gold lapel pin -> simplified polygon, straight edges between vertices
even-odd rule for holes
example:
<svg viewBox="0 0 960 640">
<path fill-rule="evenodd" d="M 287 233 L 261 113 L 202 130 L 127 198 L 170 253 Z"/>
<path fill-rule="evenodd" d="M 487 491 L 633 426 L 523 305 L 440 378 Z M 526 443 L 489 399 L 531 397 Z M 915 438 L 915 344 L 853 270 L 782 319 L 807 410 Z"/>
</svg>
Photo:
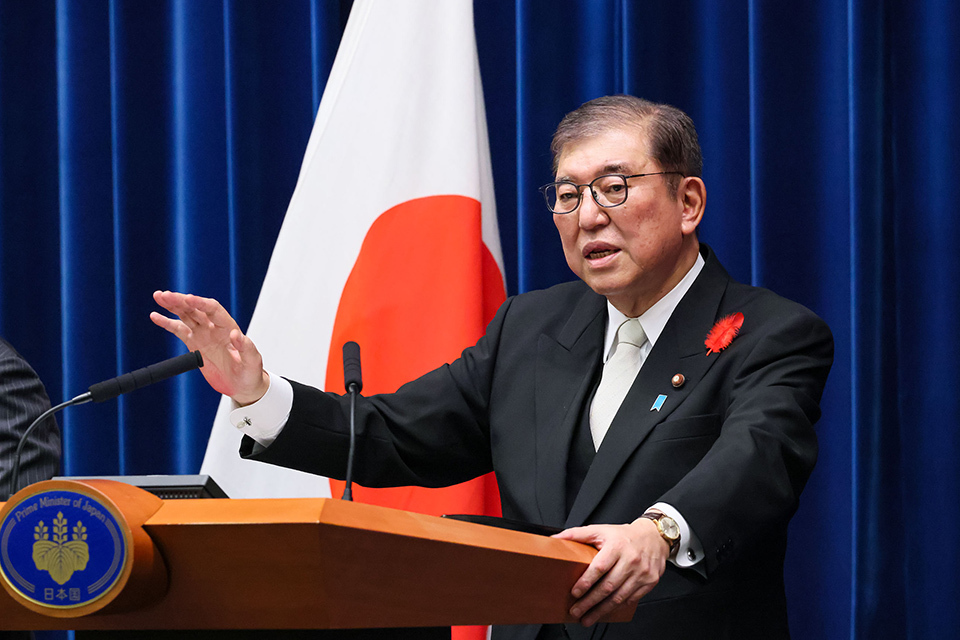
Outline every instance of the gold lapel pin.
<svg viewBox="0 0 960 640">
<path fill-rule="evenodd" d="M 678 388 L 682 387 L 685 381 L 684 374 L 678 373 L 672 377 L 671 381 L 673 388 Z"/>
</svg>

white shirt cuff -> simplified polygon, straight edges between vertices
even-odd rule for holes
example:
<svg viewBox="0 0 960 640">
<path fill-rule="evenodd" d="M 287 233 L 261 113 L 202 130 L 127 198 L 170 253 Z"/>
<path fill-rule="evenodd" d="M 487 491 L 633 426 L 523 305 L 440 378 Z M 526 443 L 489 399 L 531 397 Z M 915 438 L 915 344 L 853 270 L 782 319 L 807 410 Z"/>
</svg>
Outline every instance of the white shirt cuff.
<svg viewBox="0 0 960 640">
<path fill-rule="evenodd" d="M 229 419 L 232 425 L 254 440 L 263 447 L 267 447 L 273 443 L 287 422 L 292 408 L 293 398 L 293 391 L 292 386 L 286 379 L 268 372 L 270 383 L 268 390 L 260 400 L 249 405 L 241 406 L 231 399 L 233 409 L 230 414 Z"/>
<path fill-rule="evenodd" d="M 699 571 L 699 567 L 694 567 L 703 560 L 704 556 L 702 544 L 678 510 L 666 503 L 661 503 L 654 504 L 651 509 L 659 511 L 672 518 L 678 525 L 680 532 L 680 544 L 676 553 L 669 561 L 682 568 L 693 568 Z"/>
</svg>

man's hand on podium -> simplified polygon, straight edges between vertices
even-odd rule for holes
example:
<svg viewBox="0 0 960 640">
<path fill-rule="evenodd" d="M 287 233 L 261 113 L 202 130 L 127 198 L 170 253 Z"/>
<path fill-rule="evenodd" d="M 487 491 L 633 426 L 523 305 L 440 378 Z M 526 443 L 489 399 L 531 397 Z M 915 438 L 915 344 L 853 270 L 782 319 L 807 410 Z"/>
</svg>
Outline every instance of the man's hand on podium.
<svg viewBox="0 0 960 640">
<path fill-rule="evenodd" d="M 178 320 L 153 311 L 149 318 L 156 324 L 178 337 L 192 351 L 200 350 L 204 363 L 201 371 L 208 383 L 218 392 L 231 397 L 242 406 L 258 401 L 269 388 L 269 374 L 263 369 L 262 358 L 254 343 L 243 334 L 236 322 L 217 300 L 169 291 L 156 291 L 153 297 L 159 305 L 178 317 Z"/>
<path fill-rule="evenodd" d="M 572 596 L 577 599 L 569 612 L 585 626 L 590 626 L 624 604 L 634 605 L 656 585 L 664 572 L 666 563 L 670 553 L 669 545 L 661 537 L 655 524 L 649 519 L 639 519 L 631 524 L 611 525 L 593 525 L 571 528 L 553 536 L 560 539 L 572 540 L 596 547 L 599 551 L 583 575 L 572 588 Z"/>
</svg>

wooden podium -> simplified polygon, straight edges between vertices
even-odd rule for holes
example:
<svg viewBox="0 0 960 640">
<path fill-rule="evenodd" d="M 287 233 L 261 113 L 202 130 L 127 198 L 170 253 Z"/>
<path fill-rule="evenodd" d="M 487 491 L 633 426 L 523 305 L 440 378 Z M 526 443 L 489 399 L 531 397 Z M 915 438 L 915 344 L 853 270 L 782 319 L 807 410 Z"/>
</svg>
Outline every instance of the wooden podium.
<svg viewBox="0 0 960 640">
<path fill-rule="evenodd" d="M 570 622 L 571 588 L 597 552 L 590 546 L 552 538 L 368 505 L 328 499 L 162 500 L 136 487 L 106 480 L 52 480 L 30 486 L 0 506 L 0 523 L 14 502 L 30 491 L 81 490 L 112 504 L 132 529 L 133 561 L 110 599 L 77 609 L 50 611 L 37 604 L 22 602 L 13 587 L 0 577 L 0 629 L 40 630 L 45 629 L 107 630 L 143 629 L 327 629 Z M 614 621 L 630 620 L 633 609 L 619 612 Z"/>
</svg>

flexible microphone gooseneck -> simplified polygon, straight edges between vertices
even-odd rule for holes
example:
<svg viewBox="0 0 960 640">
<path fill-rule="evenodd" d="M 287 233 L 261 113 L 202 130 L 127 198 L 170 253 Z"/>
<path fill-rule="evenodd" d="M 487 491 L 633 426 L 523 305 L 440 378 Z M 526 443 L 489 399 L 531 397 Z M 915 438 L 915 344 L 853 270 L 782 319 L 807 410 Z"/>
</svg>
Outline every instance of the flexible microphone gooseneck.
<svg viewBox="0 0 960 640">
<path fill-rule="evenodd" d="M 360 359 L 360 347 L 356 342 L 350 341 L 343 345 L 344 384 L 346 389 L 350 394 L 350 438 L 344 491 L 342 496 L 343 500 L 352 501 L 352 482 L 356 432 L 355 426 L 356 398 L 362 389 L 362 377 Z"/>
<path fill-rule="evenodd" d="M 30 433 L 45 419 L 64 408 L 91 402 L 102 402 L 132 391 L 203 366 L 202 357 L 199 350 L 162 361 L 144 368 L 90 386 L 86 392 L 47 410 L 31 423 L 21 436 L 16 450 L 11 477 L 10 497 L 19 490 L 19 479 L 21 455 Z"/>
</svg>

